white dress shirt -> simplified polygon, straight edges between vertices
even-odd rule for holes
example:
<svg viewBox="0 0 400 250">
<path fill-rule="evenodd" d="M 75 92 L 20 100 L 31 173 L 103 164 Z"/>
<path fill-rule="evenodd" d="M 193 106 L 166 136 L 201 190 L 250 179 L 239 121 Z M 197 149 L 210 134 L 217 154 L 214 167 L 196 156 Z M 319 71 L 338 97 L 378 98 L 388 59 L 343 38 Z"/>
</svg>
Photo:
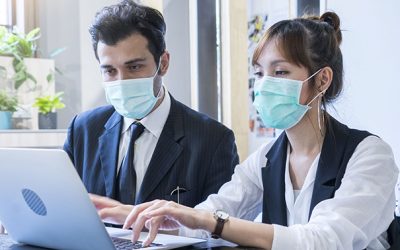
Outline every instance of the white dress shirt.
<svg viewBox="0 0 400 250">
<path fill-rule="evenodd" d="M 143 134 L 135 141 L 134 152 L 134 166 L 136 173 L 136 194 L 138 194 L 146 172 L 160 136 L 169 114 L 171 105 L 171 100 L 167 89 L 163 85 L 164 91 L 164 98 L 160 105 L 152 112 L 139 121 L 145 128 Z M 130 125 L 137 120 L 124 117 L 119 148 L 118 165 L 117 165 L 119 171 L 123 159 L 127 151 L 130 139 Z"/>
<path fill-rule="evenodd" d="M 392 220 L 395 207 L 395 196 L 394 189 L 397 179 L 398 171 L 391 148 L 382 140 L 374 136 L 369 136 L 358 145 L 348 163 L 347 168 L 340 187 L 336 192 L 334 198 L 325 200 L 316 205 L 308 222 L 310 205 L 319 157 L 319 154 L 312 164 L 296 200 L 294 198 L 294 192 L 289 174 L 288 159 L 286 164 L 285 181 L 285 195 L 287 210 L 288 227 L 274 225 L 274 235 L 272 249 L 316 249 L 320 250 L 325 249 L 362 249 L 368 245 L 368 249 L 384 249 L 388 247 L 385 234 L 381 235 L 385 231 Z M 231 181 L 223 185 L 217 194 L 210 195 L 207 200 L 195 207 L 211 211 L 222 208 L 232 216 L 253 221 L 262 210 L 263 185 L 261 171 L 267 160 L 265 156 L 273 144 L 272 142 L 262 146 L 242 163 L 237 166 Z M 182 228 L 179 234 L 201 237 L 206 236 L 204 231 Z"/>
</svg>

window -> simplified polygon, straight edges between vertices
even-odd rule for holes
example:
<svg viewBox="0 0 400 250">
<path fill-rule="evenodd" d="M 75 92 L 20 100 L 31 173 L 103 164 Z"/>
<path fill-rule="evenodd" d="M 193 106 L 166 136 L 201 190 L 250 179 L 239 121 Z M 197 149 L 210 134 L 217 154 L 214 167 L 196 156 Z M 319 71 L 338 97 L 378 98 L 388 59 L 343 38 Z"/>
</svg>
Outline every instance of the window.
<svg viewBox="0 0 400 250">
<path fill-rule="evenodd" d="M 1 26 L 5 26 L 11 29 L 12 27 L 13 22 L 12 13 L 12 0 L 0 0 L 0 24 Z"/>
</svg>

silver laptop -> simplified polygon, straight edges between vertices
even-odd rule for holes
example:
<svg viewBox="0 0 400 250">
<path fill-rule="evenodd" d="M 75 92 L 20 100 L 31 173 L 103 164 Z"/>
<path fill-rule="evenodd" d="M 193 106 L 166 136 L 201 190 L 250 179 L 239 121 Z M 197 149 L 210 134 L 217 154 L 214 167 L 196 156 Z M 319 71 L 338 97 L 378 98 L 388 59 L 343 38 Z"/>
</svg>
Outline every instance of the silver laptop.
<svg viewBox="0 0 400 250">
<path fill-rule="evenodd" d="M 125 237 L 112 238 L 100 219 L 94 206 L 90 200 L 87 192 L 67 154 L 63 150 L 53 149 L 12 149 L 0 148 L 0 220 L 9 234 L 16 242 L 49 248 L 64 249 L 105 249 L 124 249 L 141 248 L 141 244 L 131 245 L 126 248 L 121 248 L 114 243 L 123 244 L 129 244 L 130 240 L 120 240 L 124 238 L 129 238 L 130 232 L 123 235 L 123 231 L 113 230 L 114 234 Z M 167 249 L 190 245 L 204 241 L 204 240 L 168 235 L 158 235 L 151 248 L 157 249 Z M 142 241 L 146 237 L 146 233 L 142 233 L 141 237 Z"/>
</svg>

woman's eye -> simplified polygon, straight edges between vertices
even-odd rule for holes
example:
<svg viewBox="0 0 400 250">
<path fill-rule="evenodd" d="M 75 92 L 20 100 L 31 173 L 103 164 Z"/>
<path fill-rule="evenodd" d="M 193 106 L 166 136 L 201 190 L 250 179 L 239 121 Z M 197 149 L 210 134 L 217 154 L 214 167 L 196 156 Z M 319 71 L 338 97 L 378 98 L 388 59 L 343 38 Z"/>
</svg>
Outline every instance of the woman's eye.
<svg viewBox="0 0 400 250">
<path fill-rule="evenodd" d="M 275 76 L 284 76 L 288 74 L 288 71 L 278 70 L 276 71 L 275 72 Z"/>
</svg>

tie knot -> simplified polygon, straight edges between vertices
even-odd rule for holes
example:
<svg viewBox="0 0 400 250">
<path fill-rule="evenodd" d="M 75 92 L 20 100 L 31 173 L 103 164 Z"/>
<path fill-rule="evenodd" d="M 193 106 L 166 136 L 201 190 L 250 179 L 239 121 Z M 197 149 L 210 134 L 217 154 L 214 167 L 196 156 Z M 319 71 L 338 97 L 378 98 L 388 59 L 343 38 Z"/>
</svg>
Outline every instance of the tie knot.
<svg viewBox="0 0 400 250">
<path fill-rule="evenodd" d="M 133 123 L 132 123 L 130 127 L 131 137 L 131 142 L 136 140 L 136 139 L 140 137 L 140 136 L 144 131 L 145 128 L 141 123 L 135 122 Z"/>
</svg>

